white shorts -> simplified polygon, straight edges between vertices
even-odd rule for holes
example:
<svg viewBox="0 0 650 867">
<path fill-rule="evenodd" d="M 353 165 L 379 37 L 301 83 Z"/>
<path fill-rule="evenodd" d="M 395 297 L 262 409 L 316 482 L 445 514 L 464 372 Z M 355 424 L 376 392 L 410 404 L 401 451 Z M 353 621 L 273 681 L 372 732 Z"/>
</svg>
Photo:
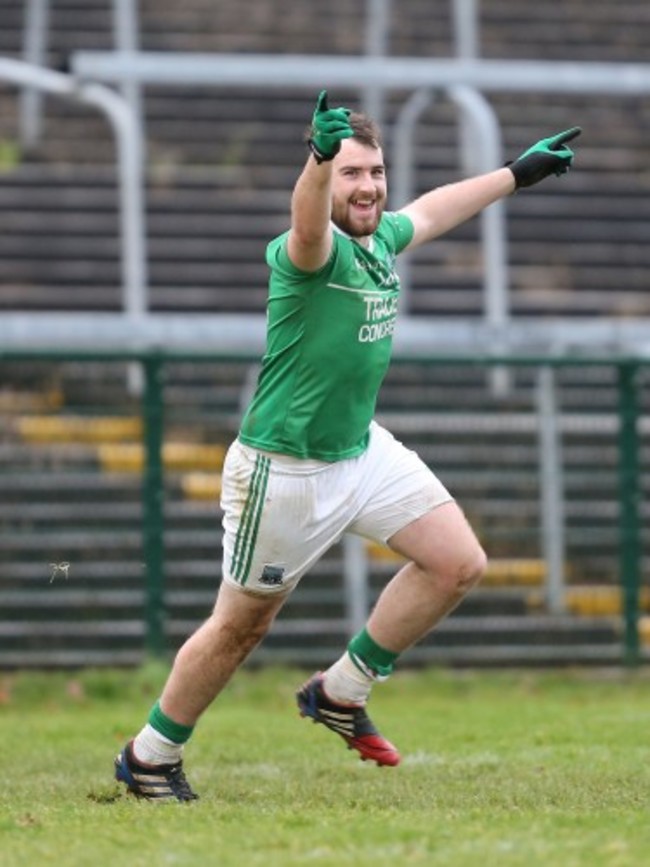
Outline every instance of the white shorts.
<svg viewBox="0 0 650 867">
<path fill-rule="evenodd" d="M 236 440 L 229 448 L 223 468 L 221 504 L 223 511 L 223 580 L 248 591 L 260 594 L 284 593 L 291 590 L 320 557 L 347 532 L 384 543 L 398 531 L 439 505 L 452 499 L 448 491 L 414 451 L 408 449 L 385 429 L 373 421 L 367 450 L 358 457 L 332 462 L 300 459 L 256 450 Z"/>
</svg>

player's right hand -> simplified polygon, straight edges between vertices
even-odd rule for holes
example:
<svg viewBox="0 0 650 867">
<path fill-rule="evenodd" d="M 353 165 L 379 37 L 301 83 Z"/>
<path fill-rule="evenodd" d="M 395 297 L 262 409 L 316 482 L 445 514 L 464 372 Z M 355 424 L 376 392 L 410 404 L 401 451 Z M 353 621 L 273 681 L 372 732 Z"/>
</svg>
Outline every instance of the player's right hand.
<svg viewBox="0 0 650 867">
<path fill-rule="evenodd" d="M 350 110 L 344 107 L 328 108 L 327 91 L 323 90 L 319 95 L 312 119 L 311 136 L 309 140 L 309 145 L 317 161 L 320 162 L 332 160 L 339 150 L 343 139 L 351 137 L 354 133 L 349 122 Z"/>
</svg>

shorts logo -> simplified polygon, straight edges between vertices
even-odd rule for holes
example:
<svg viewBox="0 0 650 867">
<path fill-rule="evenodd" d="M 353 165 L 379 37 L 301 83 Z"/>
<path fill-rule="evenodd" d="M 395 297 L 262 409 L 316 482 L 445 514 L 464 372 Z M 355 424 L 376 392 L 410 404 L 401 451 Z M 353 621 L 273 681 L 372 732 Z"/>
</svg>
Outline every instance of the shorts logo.
<svg viewBox="0 0 650 867">
<path fill-rule="evenodd" d="M 282 584 L 285 568 L 284 566 L 266 564 L 259 579 L 259 583 L 269 586 L 278 586 Z"/>
</svg>

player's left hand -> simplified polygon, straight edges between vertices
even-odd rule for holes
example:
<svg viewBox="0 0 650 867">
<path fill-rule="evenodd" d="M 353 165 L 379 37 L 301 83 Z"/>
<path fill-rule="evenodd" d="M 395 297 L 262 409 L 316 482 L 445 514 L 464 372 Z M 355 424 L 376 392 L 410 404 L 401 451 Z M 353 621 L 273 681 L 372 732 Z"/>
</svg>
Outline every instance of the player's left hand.
<svg viewBox="0 0 650 867">
<path fill-rule="evenodd" d="M 582 133 L 581 127 L 576 126 L 550 137 L 545 138 L 539 141 L 527 150 L 513 162 L 508 165 L 514 176 L 516 189 L 532 186 L 552 174 L 559 176 L 568 171 L 572 164 L 574 157 L 574 152 L 566 145 Z"/>
</svg>

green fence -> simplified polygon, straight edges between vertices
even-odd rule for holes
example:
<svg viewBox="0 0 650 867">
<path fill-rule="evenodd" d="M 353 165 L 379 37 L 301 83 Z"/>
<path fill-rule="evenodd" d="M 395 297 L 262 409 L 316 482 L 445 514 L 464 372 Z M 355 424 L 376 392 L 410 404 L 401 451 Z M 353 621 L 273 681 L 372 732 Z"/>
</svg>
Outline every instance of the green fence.
<svg viewBox="0 0 650 867">
<path fill-rule="evenodd" d="M 520 429 L 526 420 L 528 436 L 538 438 L 534 429 L 537 409 L 531 396 L 540 370 L 552 371 L 552 379 L 566 377 L 558 388 L 565 404 L 557 408 L 557 431 L 561 442 L 565 437 L 563 423 L 570 414 L 575 431 L 601 430 L 604 460 L 599 459 L 599 444 L 583 446 L 578 439 L 572 450 L 578 455 L 583 448 L 594 451 L 590 466 L 580 471 L 592 485 L 615 449 L 616 480 L 614 492 L 617 516 L 602 528 L 582 527 L 576 534 L 585 550 L 595 546 L 593 540 L 612 539 L 621 599 L 621 661 L 634 666 L 643 659 L 639 630 L 644 561 L 645 414 L 649 360 L 640 357 L 571 355 L 541 356 L 433 356 L 426 358 L 396 358 L 377 410 L 380 418 L 418 450 L 425 444 L 437 469 L 436 453 L 444 453 L 445 432 L 469 422 L 474 440 L 467 443 L 467 453 L 478 453 L 484 438 L 481 425 L 493 424 L 497 447 L 501 438 L 507 467 L 508 438 L 499 434 L 499 419 L 505 422 L 503 431 Z M 140 477 L 141 517 L 137 522 L 144 567 L 144 617 L 143 644 L 149 654 L 160 655 L 170 648 L 167 624 L 169 612 L 167 577 L 174 568 L 166 555 L 166 476 L 163 453 L 167 423 L 182 423 L 185 408 L 169 395 L 170 373 L 183 369 L 190 378 L 206 366 L 212 371 L 228 370 L 221 385 L 206 381 L 202 394 L 217 394 L 226 381 L 229 398 L 211 407 L 213 418 L 224 412 L 223 437 L 235 435 L 241 393 L 250 383 L 255 359 L 214 353 L 195 353 L 155 350 L 134 352 L 25 350 L 0 353 L 5 373 L 5 393 L 39 391 L 45 369 L 56 378 L 59 368 L 115 370 L 116 403 L 125 402 L 139 414 L 145 455 Z M 507 471 L 490 465 L 489 455 L 470 473 L 473 486 L 487 490 L 493 506 L 497 503 L 490 487 L 496 478 L 506 479 Z M 560 449 L 561 466 L 544 465 L 545 453 L 540 453 L 539 479 L 559 470 L 561 482 L 567 469 Z M 4 528 L 9 535 L 20 518 L 20 502 L 10 514 L 11 498 L 7 500 Z M 484 519 L 486 536 L 494 532 L 494 548 L 508 547 L 498 539 L 497 518 Z M 506 387 L 494 388 L 493 370 L 505 371 Z M 91 388 L 94 409 L 103 405 L 102 387 Z M 5 443 L 9 443 L 12 411 L 5 406 Z M 5 582 L 12 576 L 9 558 L 5 556 Z M 11 467 L 8 456 L 0 479 L 8 478 Z M 589 483 L 579 496 L 589 505 Z M 431 430 L 440 425 L 438 440 L 431 442 Z M 460 449 L 462 436 L 453 433 L 449 436 Z M 47 410 L 51 417 L 62 411 L 61 406 Z M 457 470 L 462 488 L 462 453 Z M 174 385 L 176 395 L 183 395 L 184 385 Z M 513 535 L 508 548 L 516 550 L 517 538 Z M 562 517 L 564 502 L 558 502 L 558 513 Z M 215 573 L 219 557 L 215 542 Z M 516 524 L 509 516 L 502 524 Z M 84 402 L 76 397 L 76 410 Z M 515 503 L 511 515 L 520 511 Z"/>
</svg>

